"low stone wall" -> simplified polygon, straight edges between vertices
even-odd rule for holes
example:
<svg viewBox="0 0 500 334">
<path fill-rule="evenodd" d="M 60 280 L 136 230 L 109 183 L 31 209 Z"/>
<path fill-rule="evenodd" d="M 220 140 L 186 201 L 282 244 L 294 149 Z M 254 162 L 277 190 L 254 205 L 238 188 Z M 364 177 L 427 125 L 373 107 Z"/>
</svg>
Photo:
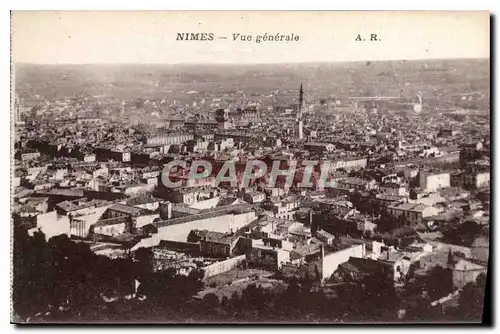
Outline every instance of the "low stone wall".
<svg viewBox="0 0 500 334">
<path fill-rule="evenodd" d="M 205 278 L 211 277 L 228 271 L 235 268 L 240 264 L 245 261 L 246 256 L 245 255 L 241 255 L 236 257 L 235 257 L 222 261 L 217 262 L 203 268 L 205 274 L 204 277 Z"/>
</svg>

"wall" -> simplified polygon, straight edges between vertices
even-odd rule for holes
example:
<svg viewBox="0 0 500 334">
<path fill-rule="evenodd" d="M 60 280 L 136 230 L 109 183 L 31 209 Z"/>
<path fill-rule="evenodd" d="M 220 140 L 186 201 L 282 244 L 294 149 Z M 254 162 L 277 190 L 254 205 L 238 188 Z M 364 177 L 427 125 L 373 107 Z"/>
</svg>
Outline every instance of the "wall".
<svg viewBox="0 0 500 334">
<path fill-rule="evenodd" d="M 188 140 L 192 140 L 193 139 L 193 135 L 184 135 L 180 134 L 178 135 L 171 135 L 161 136 L 151 137 L 147 138 L 147 144 L 176 144 L 184 142 Z"/>
<path fill-rule="evenodd" d="M 189 206 L 192 208 L 199 209 L 208 209 L 216 207 L 220 200 L 220 197 L 218 196 L 215 197 L 210 199 L 208 199 L 196 202 Z"/>
<path fill-rule="evenodd" d="M 391 196 L 406 196 L 407 192 L 407 189 L 404 187 L 389 187 L 391 186 L 384 187 L 383 186 L 379 187 L 379 189 L 381 192 Z"/>
<path fill-rule="evenodd" d="M 134 205 L 132 206 L 136 207 L 141 208 L 153 211 L 155 211 L 159 208 L 160 202 L 148 202 L 150 203 L 146 203 Z"/>
<path fill-rule="evenodd" d="M 158 214 L 153 214 L 151 215 L 147 215 L 135 217 L 135 227 L 138 228 L 139 228 L 152 223 L 155 219 L 160 217 L 160 215 Z"/>
<path fill-rule="evenodd" d="M 282 240 L 281 243 L 281 248 L 284 250 L 288 251 L 292 251 L 294 246 L 294 244 L 293 243 L 286 240 Z"/>
<path fill-rule="evenodd" d="M 479 188 L 484 186 L 488 186 L 490 183 L 490 173 L 488 172 L 484 173 L 478 173 L 476 177 L 476 187 Z"/>
<path fill-rule="evenodd" d="M 251 264 L 259 266 L 264 266 L 271 270 L 280 270 L 282 267 L 282 265 L 290 261 L 290 252 L 282 249 L 270 247 L 260 247 L 258 246 L 251 249 L 246 255 L 247 261 Z"/>
<path fill-rule="evenodd" d="M 229 226 L 229 231 L 227 232 L 235 232 L 244 226 L 245 226 L 257 219 L 255 211 L 251 211 L 251 212 L 241 214 L 233 215 L 231 216 L 234 218 L 230 221 Z"/>
<path fill-rule="evenodd" d="M 324 257 L 322 263 L 322 270 L 321 274 L 323 279 L 330 277 L 338 267 L 339 265 L 348 261 L 350 257 L 364 258 L 366 253 L 364 244 L 359 244 L 361 245 L 356 245 L 346 249 L 326 255 Z"/>
<path fill-rule="evenodd" d="M 241 255 L 236 257 L 228 259 L 223 261 L 217 262 L 203 268 L 204 274 L 205 272 L 204 278 L 206 278 L 214 276 L 228 271 L 235 268 L 240 264 L 245 261 L 246 256 L 245 255 Z"/>
<path fill-rule="evenodd" d="M 47 240 L 54 236 L 64 234 L 69 235 L 70 231 L 70 222 L 68 216 L 61 216 L 57 215 L 56 211 L 52 211 L 44 214 L 40 214 L 36 217 L 37 221 L 37 226 L 45 235 Z"/>
<path fill-rule="evenodd" d="M 425 173 L 421 173 L 420 178 L 420 188 L 427 190 L 432 191 L 436 190 L 440 188 L 449 187 L 450 185 L 450 173 L 432 174 L 430 175 Z"/>
<path fill-rule="evenodd" d="M 132 251 L 132 252 L 137 250 L 140 248 L 150 248 L 158 245 L 160 241 L 157 234 L 153 234 L 148 238 L 144 238 L 142 239 L 135 245 L 129 250 Z"/>
<path fill-rule="evenodd" d="M 155 186 L 154 184 L 139 184 L 141 185 L 126 187 L 123 191 L 124 194 L 129 195 L 136 195 L 145 193 L 153 190 Z"/>
<path fill-rule="evenodd" d="M 230 255 L 230 246 L 231 245 L 212 242 L 205 241 L 201 241 L 200 244 L 200 248 L 201 254 L 206 256 L 223 257 L 229 257 Z"/>
<path fill-rule="evenodd" d="M 97 222 L 104 213 L 111 205 L 106 205 L 98 208 L 94 208 L 90 214 L 79 216 L 74 217 L 70 224 L 70 234 L 84 238 L 87 237 L 90 227 Z"/>
<path fill-rule="evenodd" d="M 423 217 L 433 216 L 431 215 L 437 214 L 438 210 L 437 209 L 432 207 L 428 207 L 421 212 L 419 211 L 400 210 L 398 209 L 388 209 L 388 212 L 393 216 L 397 218 L 401 216 L 404 216 L 407 220 L 409 222 L 413 224 L 417 224 L 421 222 Z"/>
<path fill-rule="evenodd" d="M 94 226 L 94 233 L 99 234 L 110 236 L 114 236 L 119 235 L 124 233 L 126 227 L 125 223 L 117 223 L 119 224 L 102 225 L 98 226 Z"/>
<path fill-rule="evenodd" d="M 278 269 L 281 269 L 282 265 L 290 261 L 290 251 L 279 249 L 278 248 L 277 257 Z"/>
<path fill-rule="evenodd" d="M 85 238 L 88 236 L 89 230 L 92 224 L 87 221 L 84 219 L 80 219 L 80 217 L 76 219 L 73 219 L 70 223 L 70 232 L 71 236 L 75 236 L 83 238 Z"/>
<path fill-rule="evenodd" d="M 381 254 L 382 250 L 382 246 L 383 247 L 387 246 L 383 243 L 377 241 L 373 241 L 372 243 L 372 247 L 373 259 L 377 259 Z"/>
<path fill-rule="evenodd" d="M 206 230 L 224 233 L 236 232 L 237 230 L 255 220 L 255 213 L 253 210 L 252 212 L 240 214 L 231 214 L 214 217 L 198 220 L 172 225 L 159 227 L 158 232 L 161 240 L 186 241 L 189 233 L 192 229 Z"/>
<path fill-rule="evenodd" d="M 484 269 L 466 270 L 453 270 L 453 285 L 455 289 L 463 288 L 467 283 L 474 283 L 479 275 L 482 273 L 486 274 L 487 273 L 487 269 L 485 267 Z"/>
</svg>

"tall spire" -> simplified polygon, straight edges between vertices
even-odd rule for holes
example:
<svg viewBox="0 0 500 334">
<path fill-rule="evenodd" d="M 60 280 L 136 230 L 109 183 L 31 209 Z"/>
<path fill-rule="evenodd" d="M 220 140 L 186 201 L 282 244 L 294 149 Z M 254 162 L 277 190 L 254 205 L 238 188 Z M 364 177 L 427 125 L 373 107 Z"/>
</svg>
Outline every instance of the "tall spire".
<svg viewBox="0 0 500 334">
<path fill-rule="evenodd" d="M 299 94 L 299 100 L 298 117 L 298 139 L 301 140 L 303 139 L 303 117 L 302 113 L 303 105 L 303 87 L 301 82 L 301 84 Z"/>
<path fill-rule="evenodd" d="M 302 107 L 303 99 L 303 87 L 302 82 L 301 82 L 299 94 L 299 107 Z"/>
</svg>

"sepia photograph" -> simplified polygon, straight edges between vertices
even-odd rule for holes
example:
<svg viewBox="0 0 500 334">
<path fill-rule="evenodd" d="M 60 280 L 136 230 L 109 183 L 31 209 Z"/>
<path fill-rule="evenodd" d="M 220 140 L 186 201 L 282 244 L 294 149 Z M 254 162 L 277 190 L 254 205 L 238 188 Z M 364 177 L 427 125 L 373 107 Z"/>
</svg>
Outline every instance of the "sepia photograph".
<svg viewBox="0 0 500 334">
<path fill-rule="evenodd" d="M 20 11 L 11 11 L 11 147 L 10 166 L 11 285 L 10 318 L 13 324 L 482 324 L 489 316 L 493 282 L 490 259 L 491 114 L 490 13 L 486 11 Z"/>
</svg>

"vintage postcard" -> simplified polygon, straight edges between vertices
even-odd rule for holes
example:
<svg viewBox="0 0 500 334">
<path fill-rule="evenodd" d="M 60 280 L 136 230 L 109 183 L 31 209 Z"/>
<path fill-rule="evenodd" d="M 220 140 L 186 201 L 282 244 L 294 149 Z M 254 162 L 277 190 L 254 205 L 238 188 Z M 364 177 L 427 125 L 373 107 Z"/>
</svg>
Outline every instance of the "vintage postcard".
<svg viewBox="0 0 500 334">
<path fill-rule="evenodd" d="M 490 14 L 486 12 L 409 11 L 405 12 L 263 11 L 13 11 L 11 17 L 11 225 L 12 292 L 11 315 L 12 323 L 281 323 L 305 324 L 376 323 L 481 323 L 488 314 L 492 280 L 488 266 L 490 231 Z"/>
</svg>

